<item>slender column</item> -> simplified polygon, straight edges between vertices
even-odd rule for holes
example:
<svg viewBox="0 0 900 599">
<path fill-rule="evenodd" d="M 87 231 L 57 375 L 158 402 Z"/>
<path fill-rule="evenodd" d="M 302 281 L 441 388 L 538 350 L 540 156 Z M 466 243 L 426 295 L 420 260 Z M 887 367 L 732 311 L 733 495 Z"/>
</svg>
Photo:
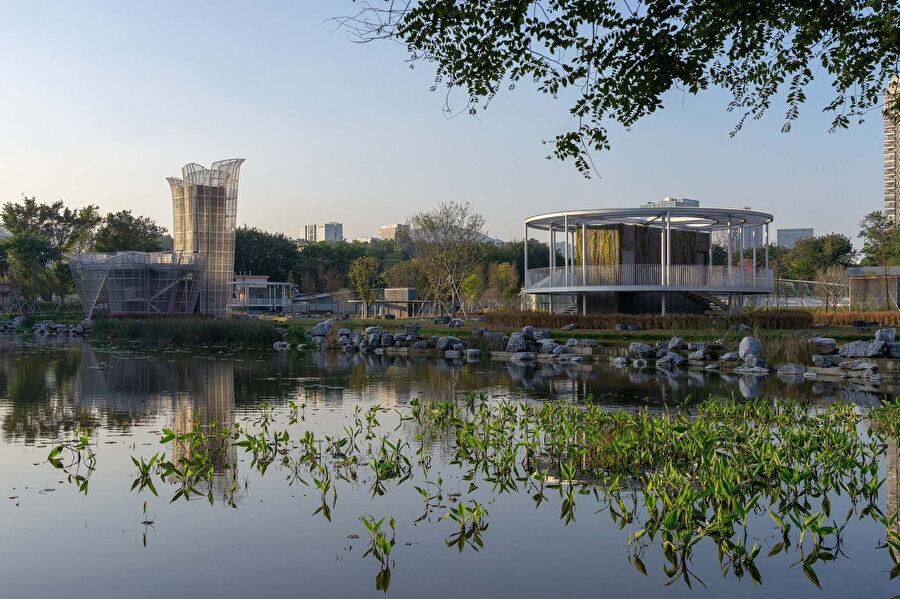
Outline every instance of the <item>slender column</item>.
<svg viewBox="0 0 900 599">
<path fill-rule="evenodd" d="M 665 291 L 661 292 L 661 313 L 663 316 L 666 315 L 666 311 L 667 307 L 666 302 L 666 297 L 667 295 Z"/>
<path fill-rule="evenodd" d="M 665 215 L 662 215 L 660 223 L 660 244 L 661 248 L 660 261 L 660 285 L 665 285 L 665 270 L 666 254 L 665 231 L 666 233 L 665 224 Z"/>
<path fill-rule="evenodd" d="M 739 231 L 739 241 L 740 245 L 738 261 L 739 269 L 739 273 L 740 285 L 744 286 L 745 272 L 743 260 L 743 251 L 745 247 L 744 232 L 744 224 L 741 224 Z"/>
<path fill-rule="evenodd" d="M 524 286 L 527 290 L 528 286 L 528 227 L 526 223 L 524 233 L 524 265 L 523 269 L 524 271 L 523 276 Z"/>
<path fill-rule="evenodd" d="M 666 220 L 666 285 L 671 285 L 671 264 L 672 260 L 671 243 L 671 214 L 667 211 Z"/>
<path fill-rule="evenodd" d="M 587 247 L 586 234 L 586 221 L 583 221 L 582 226 L 582 285 L 585 286 L 587 285 L 587 260 L 586 251 Z"/>
<path fill-rule="evenodd" d="M 733 273 L 732 264 L 733 260 L 732 259 L 733 231 L 731 222 L 729 219 L 728 226 L 728 233 L 727 256 L 728 263 L 727 267 L 728 283 L 729 288 L 732 284 L 732 271 Z"/>
<path fill-rule="evenodd" d="M 765 226 L 765 266 L 767 270 L 770 267 L 769 262 L 769 225 L 768 222 Z"/>
<path fill-rule="evenodd" d="M 582 295 L 582 315 L 587 315 L 586 305 L 587 299 L 587 294 L 585 291 Z"/>
<path fill-rule="evenodd" d="M 564 217 L 564 234 L 565 246 L 564 250 L 565 270 L 565 285 L 568 289 L 569 285 L 569 235 L 568 216 L 567 213 Z"/>
<path fill-rule="evenodd" d="M 752 278 L 754 287 L 756 286 L 757 278 L 757 248 L 758 230 L 758 226 L 753 229 L 754 233 L 752 241 L 753 242 L 752 253 L 752 263 L 753 273 Z"/>
<path fill-rule="evenodd" d="M 555 287 L 555 231 L 553 223 L 550 223 L 550 244 L 549 256 L 550 278 L 550 286 Z M 552 300 L 551 305 L 552 307 Z"/>
</svg>

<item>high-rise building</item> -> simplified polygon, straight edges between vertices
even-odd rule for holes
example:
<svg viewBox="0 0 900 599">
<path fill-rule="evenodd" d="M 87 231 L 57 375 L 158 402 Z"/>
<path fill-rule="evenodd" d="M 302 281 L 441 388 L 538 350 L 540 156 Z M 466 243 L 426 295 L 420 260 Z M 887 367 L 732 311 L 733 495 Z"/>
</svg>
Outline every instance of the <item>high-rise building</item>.
<svg viewBox="0 0 900 599">
<path fill-rule="evenodd" d="M 660 201 L 652 201 L 644 203 L 639 207 L 646 208 L 664 208 L 687 207 L 700 207 L 700 202 L 696 200 L 685 198 L 675 198 L 667 197 Z"/>
<path fill-rule="evenodd" d="M 815 236 L 813 228 L 796 228 L 792 229 L 777 229 L 776 235 L 777 245 L 789 249 L 793 248 L 797 241 L 810 238 Z"/>
<path fill-rule="evenodd" d="M 343 227 L 342 223 L 334 222 L 326 222 L 328 223 L 310 224 L 301 226 L 299 230 L 299 237 L 301 241 L 305 241 L 311 243 L 327 241 L 330 242 L 338 242 L 343 241 Z"/>
<path fill-rule="evenodd" d="M 230 316 L 231 286 L 234 276 L 234 261 L 236 209 L 240 166 L 245 159 L 230 159 L 213 163 L 209 169 L 197 164 L 188 164 L 182 168 L 183 178 L 169 177 L 174 209 L 174 251 L 189 255 L 197 253 L 206 257 L 207 266 L 200 283 L 200 293 L 197 310 L 201 313 L 221 318 Z"/>
<path fill-rule="evenodd" d="M 900 76 L 895 75 L 892 79 L 885 94 L 884 135 L 884 212 L 887 218 L 893 222 L 900 222 L 900 205 L 898 201 L 900 194 L 900 146 L 897 142 L 896 136 L 898 127 L 900 123 L 900 112 L 889 113 L 888 109 L 896 100 L 897 95 L 900 91 Z"/>
<path fill-rule="evenodd" d="M 399 232 L 407 232 L 410 230 L 410 226 L 405 224 L 396 223 L 394 224 L 382 225 L 379 229 L 379 239 L 384 240 L 394 240 Z"/>
</svg>

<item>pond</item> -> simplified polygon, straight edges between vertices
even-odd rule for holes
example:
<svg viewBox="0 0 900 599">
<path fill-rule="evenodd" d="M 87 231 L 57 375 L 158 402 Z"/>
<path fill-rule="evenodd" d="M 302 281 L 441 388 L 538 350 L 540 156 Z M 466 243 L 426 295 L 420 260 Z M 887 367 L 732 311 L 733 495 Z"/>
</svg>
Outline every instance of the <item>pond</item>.
<svg viewBox="0 0 900 599">
<path fill-rule="evenodd" d="M 584 592 L 616 596 L 890 596 L 900 593 L 894 559 L 884 540 L 898 527 L 881 518 L 897 510 L 898 446 L 891 438 L 872 437 L 866 410 L 900 393 L 890 386 L 736 377 L 715 373 L 617 369 L 602 363 L 588 366 L 517 365 L 486 360 L 471 363 L 334 353 L 147 354 L 94 348 L 88 344 L 38 345 L 9 340 L 0 342 L 0 597 L 192 596 L 243 597 L 264 594 L 318 596 L 560 596 Z M 696 493 L 688 505 L 714 505 L 702 496 L 703 473 L 688 464 L 692 479 L 662 463 L 639 474 L 629 465 L 609 466 L 609 446 L 627 440 L 615 431 L 647 426 L 663 435 L 706 434 L 721 447 L 731 441 L 720 425 L 705 428 L 702 404 L 709 397 L 801 402 L 827 415 L 860 465 L 815 478 L 809 493 L 771 495 L 763 484 L 739 496 L 757 501 L 732 525 L 738 534 L 725 541 L 709 526 L 702 535 L 690 528 L 723 517 L 723 502 L 683 526 L 677 501 L 651 519 L 647 499 Z M 742 447 L 763 453 L 793 443 L 791 455 L 826 469 L 846 457 L 825 448 L 837 437 L 820 437 L 821 420 L 792 437 L 791 423 L 776 415 L 766 432 L 778 440 L 775 445 L 757 445 L 742 423 L 733 424 Z M 574 447 L 587 447 L 585 428 L 576 428 L 563 453 L 554 454 L 553 435 L 586 412 L 601 425 L 592 433 L 601 445 L 570 461 Z M 664 543 L 675 531 L 696 539 L 686 554 L 676 538 L 673 563 Z M 786 531 L 775 519 L 788 513 L 817 516 Z M 671 423 L 657 426 L 654 415 L 675 414 Z M 540 423 L 533 446 L 520 442 Z M 629 415 L 608 421 L 603 414 L 621 409 Z M 839 402 L 850 402 L 850 411 L 828 411 Z M 738 558 L 755 546 L 756 559 Z M 720 558 L 723 541 L 731 557 Z"/>
</svg>

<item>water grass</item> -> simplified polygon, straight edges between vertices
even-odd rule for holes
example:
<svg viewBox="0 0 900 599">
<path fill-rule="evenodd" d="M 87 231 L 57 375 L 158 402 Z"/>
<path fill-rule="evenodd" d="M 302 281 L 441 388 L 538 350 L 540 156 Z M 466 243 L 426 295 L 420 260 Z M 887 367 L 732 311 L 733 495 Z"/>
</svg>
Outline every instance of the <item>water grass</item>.
<svg viewBox="0 0 900 599">
<path fill-rule="evenodd" d="M 140 347 L 160 349 L 214 347 L 238 348 L 255 347 L 270 347 L 276 339 L 276 328 L 272 323 L 259 320 L 223 320 L 195 317 L 183 318 L 121 319 L 100 319 L 93 322 L 92 337 L 120 345 L 135 345 Z"/>
</svg>

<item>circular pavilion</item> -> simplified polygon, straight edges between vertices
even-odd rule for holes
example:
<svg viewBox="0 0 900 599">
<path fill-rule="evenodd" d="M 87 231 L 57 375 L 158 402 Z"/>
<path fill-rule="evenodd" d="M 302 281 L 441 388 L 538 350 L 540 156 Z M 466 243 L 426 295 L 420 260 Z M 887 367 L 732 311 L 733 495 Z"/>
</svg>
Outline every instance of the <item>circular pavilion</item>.
<svg viewBox="0 0 900 599">
<path fill-rule="evenodd" d="M 774 283 L 768 255 L 770 214 L 747 209 L 686 207 L 641 207 L 558 211 L 525 218 L 525 294 L 544 297 L 551 310 L 585 314 L 607 312 L 638 313 L 657 312 L 700 312 L 721 309 L 732 311 L 742 306 L 744 294 L 772 294 Z M 528 262 L 528 241 L 537 235 L 549 241 L 548 267 L 532 268 Z M 713 239 L 717 235 L 727 251 L 726 265 L 713 265 Z M 752 250 L 750 258 L 743 258 L 744 248 Z M 758 245 L 765 248 L 760 257 L 756 254 Z"/>
</svg>

